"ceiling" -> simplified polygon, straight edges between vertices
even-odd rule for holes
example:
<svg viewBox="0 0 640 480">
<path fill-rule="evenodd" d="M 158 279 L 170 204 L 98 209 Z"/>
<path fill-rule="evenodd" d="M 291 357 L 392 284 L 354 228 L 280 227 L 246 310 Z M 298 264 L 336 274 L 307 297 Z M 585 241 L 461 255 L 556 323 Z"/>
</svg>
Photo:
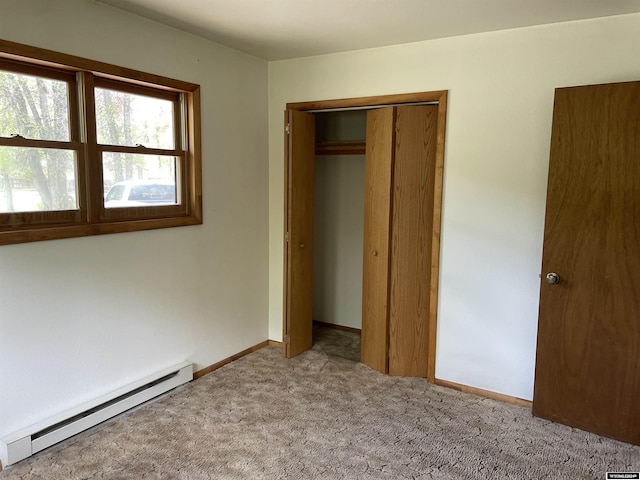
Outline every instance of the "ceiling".
<svg viewBox="0 0 640 480">
<path fill-rule="evenodd" d="M 640 12 L 640 0 L 96 0 L 102 3 L 116 7 L 268 60 L 278 60 L 383 46 L 490 31 L 631 13 Z"/>
</svg>

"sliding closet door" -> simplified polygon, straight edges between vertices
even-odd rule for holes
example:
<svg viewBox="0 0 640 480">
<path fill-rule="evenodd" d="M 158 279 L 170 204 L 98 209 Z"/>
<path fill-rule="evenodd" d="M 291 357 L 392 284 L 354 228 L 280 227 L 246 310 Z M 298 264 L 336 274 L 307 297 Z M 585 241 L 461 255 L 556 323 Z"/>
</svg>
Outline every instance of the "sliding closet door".
<svg viewBox="0 0 640 480">
<path fill-rule="evenodd" d="M 397 106 L 395 129 L 395 153 L 393 185 L 390 286 L 389 339 L 389 373 L 393 375 L 427 377 L 428 364 L 430 297 L 430 287 L 436 151 L 437 141 L 437 106 Z"/>
<path fill-rule="evenodd" d="M 287 157 L 285 179 L 286 184 L 285 215 L 285 248 L 284 343 L 284 352 L 286 357 L 292 357 L 312 347 L 313 241 L 314 164 L 315 156 L 315 118 L 313 114 L 292 110 L 287 110 L 287 127 L 285 142 Z"/>
<path fill-rule="evenodd" d="M 389 243 L 390 239 L 392 179 L 395 136 L 394 129 L 396 107 L 390 107 L 368 111 L 367 116 L 366 143 L 364 239 L 363 256 L 363 294 L 361 348 L 361 362 L 383 373 L 388 373 L 389 309 Z"/>
</svg>

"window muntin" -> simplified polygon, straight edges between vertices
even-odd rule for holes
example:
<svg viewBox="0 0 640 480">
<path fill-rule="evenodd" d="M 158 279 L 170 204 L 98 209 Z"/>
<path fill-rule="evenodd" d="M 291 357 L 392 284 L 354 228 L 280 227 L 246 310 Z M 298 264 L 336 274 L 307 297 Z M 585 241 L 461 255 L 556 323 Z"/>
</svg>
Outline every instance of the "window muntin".
<svg viewBox="0 0 640 480">
<path fill-rule="evenodd" d="M 50 116 L 66 126 L 65 135 L 46 133 L 62 129 L 21 129 L 25 134 L 13 130 L 16 123 L 5 122 L 6 128 L 0 133 L 0 147 L 5 157 L 11 156 L 13 162 L 27 151 L 37 151 L 44 160 L 61 151 L 65 152 L 65 170 L 59 182 L 66 187 L 67 196 L 59 195 L 59 201 L 30 201 L 17 208 L 11 187 L 25 187 L 29 180 L 13 179 L 8 188 L 12 195 L 9 200 L 2 187 L 2 164 L 0 159 L 0 245 L 41 240 L 201 224 L 202 218 L 200 131 L 200 94 L 198 85 L 51 51 L 0 40 L 0 72 L 18 74 L 17 78 L 49 86 L 49 91 L 67 91 L 66 101 L 57 100 L 56 108 L 66 105 L 66 112 Z M 149 119 L 142 129 L 133 129 L 126 140 L 117 140 L 116 145 L 98 142 L 98 116 L 96 106 L 96 90 L 109 90 L 132 104 L 142 96 L 145 102 L 157 105 L 153 124 Z M 140 205 L 124 205 L 116 209 L 104 205 L 111 186 L 119 183 L 106 164 L 117 157 L 133 159 L 134 174 L 119 182 L 152 182 L 162 185 L 138 194 Z M 164 174 L 150 173 L 150 165 L 163 164 L 170 166 Z M 99 138 L 105 142 L 112 142 L 113 136 Z M 54 210 L 41 209 L 45 204 L 54 206 Z M 0 124 L 3 114 L 8 118 L 7 112 L 0 109 Z M 0 91 L 8 104 L 8 96 Z M 124 117 L 119 126 L 125 127 Z M 22 177 L 36 176 L 33 172 Z"/>
</svg>

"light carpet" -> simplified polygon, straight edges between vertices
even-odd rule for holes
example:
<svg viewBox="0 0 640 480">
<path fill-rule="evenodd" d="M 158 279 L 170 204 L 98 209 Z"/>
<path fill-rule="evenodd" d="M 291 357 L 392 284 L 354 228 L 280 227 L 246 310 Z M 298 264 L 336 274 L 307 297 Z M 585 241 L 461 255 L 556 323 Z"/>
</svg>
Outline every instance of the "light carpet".
<svg viewBox="0 0 640 480">
<path fill-rule="evenodd" d="M 640 448 L 533 417 L 529 409 L 487 399 L 428 384 L 424 379 L 384 376 L 359 363 L 359 336 L 346 332 L 316 328 L 314 349 L 287 361 L 278 349 L 269 346 L 234 362 L 153 402 L 131 411 L 0 472 L 0 480 L 27 479 L 67 480 L 80 479 L 428 479 L 604 479 L 607 471 L 640 471 Z"/>
</svg>

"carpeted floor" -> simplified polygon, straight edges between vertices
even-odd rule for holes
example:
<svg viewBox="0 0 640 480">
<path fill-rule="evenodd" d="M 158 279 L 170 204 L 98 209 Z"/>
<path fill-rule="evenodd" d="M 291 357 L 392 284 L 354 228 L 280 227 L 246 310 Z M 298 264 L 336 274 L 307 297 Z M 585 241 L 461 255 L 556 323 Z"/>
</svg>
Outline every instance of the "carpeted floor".
<svg viewBox="0 0 640 480">
<path fill-rule="evenodd" d="M 266 347 L 181 388 L 155 402 L 136 409 L 0 472 L 0 480 L 21 479 L 71 480 L 76 479 L 363 479 L 604 479 L 607 471 L 640 471 L 640 448 L 532 417 L 530 410 L 427 384 L 425 380 L 381 375 L 359 363 L 359 336 L 335 330 L 317 329 L 314 349 L 287 361 L 278 348 Z"/>
</svg>

